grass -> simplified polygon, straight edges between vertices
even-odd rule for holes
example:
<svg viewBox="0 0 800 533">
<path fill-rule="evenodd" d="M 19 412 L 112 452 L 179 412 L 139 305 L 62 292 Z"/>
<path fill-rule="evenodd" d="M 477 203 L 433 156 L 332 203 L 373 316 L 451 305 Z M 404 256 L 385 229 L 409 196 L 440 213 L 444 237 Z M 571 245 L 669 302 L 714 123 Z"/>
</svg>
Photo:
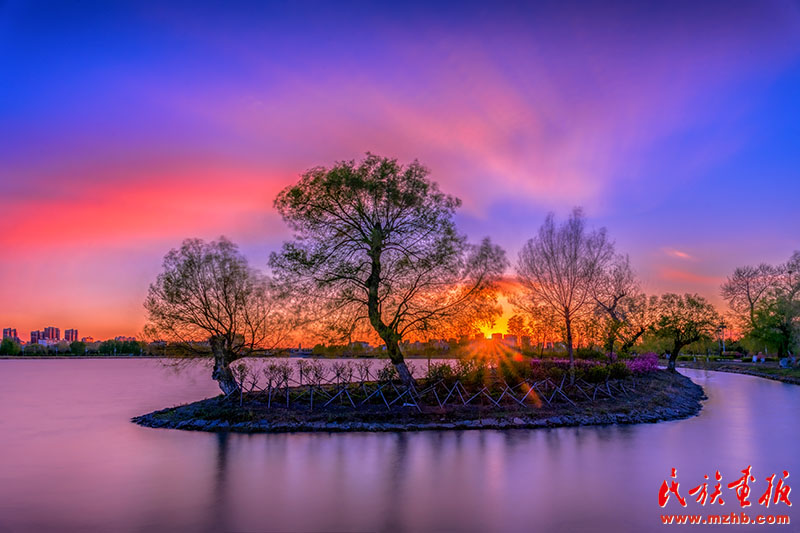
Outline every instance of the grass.
<svg viewBox="0 0 800 533">
<path fill-rule="evenodd" d="M 680 363 L 679 366 L 689 368 L 694 368 L 750 375 L 796 384 L 800 384 L 800 367 L 781 368 L 778 363 L 765 363 L 710 361 L 708 362 L 699 360 L 695 362 Z"/>
</svg>

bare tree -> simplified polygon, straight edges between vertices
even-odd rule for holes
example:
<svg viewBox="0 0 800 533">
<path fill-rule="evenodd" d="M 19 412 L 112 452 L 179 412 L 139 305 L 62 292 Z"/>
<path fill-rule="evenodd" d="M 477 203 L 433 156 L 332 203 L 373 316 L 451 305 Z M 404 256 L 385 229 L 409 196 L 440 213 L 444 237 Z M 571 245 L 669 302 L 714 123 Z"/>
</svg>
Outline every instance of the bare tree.
<svg viewBox="0 0 800 533">
<path fill-rule="evenodd" d="M 775 348 L 780 357 L 793 353 L 800 335 L 800 251 L 795 251 L 788 261 L 774 268 L 773 283 L 760 300 L 756 306 L 751 328 L 749 334 L 754 338 Z"/>
<path fill-rule="evenodd" d="M 656 319 L 652 327 L 656 335 L 670 341 L 669 370 L 675 371 L 675 364 L 682 348 L 697 341 L 711 338 L 718 329 L 721 319 L 715 308 L 702 297 L 695 294 L 680 295 L 667 292 L 659 297 L 653 297 L 652 307 L 656 310 Z"/>
<path fill-rule="evenodd" d="M 295 233 L 295 240 L 284 244 L 282 252 L 272 254 L 270 264 L 279 279 L 294 291 L 312 295 L 319 310 L 319 322 L 329 334 L 346 338 L 370 328 L 385 344 L 388 355 L 405 384 L 413 388 L 414 381 L 405 363 L 400 347 L 401 338 L 413 334 L 426 334 L 451 328 L 455 323 L 491 321 L 500 313 L 496 298 L 498 284 L 507 264 L 503 251 L 486 239 L 478 245 L 469 244 L 464 236 L 457 232 L 453 219 L 459 200 L 441 192 L 436 184 L 428 179 L 428 170 L 417 162 L 402 167 L 396 160 L 368 154 L 364 160 L 338 162 L 330 168 L 317 167 L 304 174 L 298 183 L 283 190 L 275 201 L 275 206 Z"/>
<path fill-rule="evenodd" d="M 790 301 L 796 301 L 800 295 L 800 251 L 795 251 L 787 262 L 781 265 L 775 269 L 776 273 L 776 286 L 786 299 Z"/>
<path fill-rule="evenodd" d="M 780 269 L 763 263 L 756 267 L 750 266 L 739 267 L 735 269 L 733 274 L 727 278 L 721 287 L 721 295 L 728 303 L 732 310 L 742 317 L 746 317 L 746 322 L 750 328 L 754 327 L 755 314 L 756 308 L 771 288 L 775 287 L 779 281 Z"/>
<path fill-rule="evenodd" d="M 780 355 L 790 353 L 800 336 L 800 251 L 795 251 L 787 262 L 776 266 L 761 263 L 758 267 L 745 266 L 737 268 L 721 287 L 721 293 L 742 323 L 749 339 L 775 347 Z"/>
<path fill-rule="evenodd" d="M 147 331 L 154 336 L 182 344 L 188 353 L 193 356 L 212 356 L 214 361 L 212 376 L 226 395 L 238 390 L 239 386 L 230 367 L 231 363 L 256 351 L 275 347 L 288 331 L 284 314 L 277 304 L 278 299 L 269 279 L 263 274 L 249 267 L 247 260 L 232 242 L 222 237 L 209 243 L 199 239 L 186 239 L 179 248 L 170 250 L 164 258 L 163 269 L 155 283 L 151 284 L 145 305 L 148 315 Z"/>
<path fill-rule="evenodd" d="M 583 313 L 591 310 L 595 288 L 607 264 L 613 256 L 613 245 L 608 239 L 604 228 L 588 232 L 582 210 L 576 207 L 567 221 L 557 227 L 552 213 L 547 216 L 536 237 L 528 241 L 520 251 L 516 268 L 517 276 L 523 292 L 521 299 L 532 305 L 540 305 L 548 307 L 562 319 L 565 328 L 567 349 L 570 361 L 571 373 L 574 378 L 573 322 Z"/>
<path fill-rule="evenodd" d="M 646 331 L 648 324 L 646 310 L 647 299 L 642 292 L 627 255 L 616 255 L 598 277 L 593 296 L 597 309 L 597 314 L 604 324 L 604 347 L 607 353 L 613 353 L 617 342 L 621 342 L 622 352 L 630 349 L 641 335 Z"/>
</svg>

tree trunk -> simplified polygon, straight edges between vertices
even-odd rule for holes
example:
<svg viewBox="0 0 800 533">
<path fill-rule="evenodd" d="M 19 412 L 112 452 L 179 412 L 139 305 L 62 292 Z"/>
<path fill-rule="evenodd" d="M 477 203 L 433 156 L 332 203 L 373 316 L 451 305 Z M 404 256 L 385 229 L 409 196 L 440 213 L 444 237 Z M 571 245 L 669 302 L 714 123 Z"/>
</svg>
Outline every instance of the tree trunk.
<svg viewBox="0 0 800 533">
<path fill-rule="evenodd" d="M 574 357 L 573 344 L 571 324 L 571 320 L 567 317 L 565 320 L 566 331 L 567 337 L 567 348 L 569 359 L 569 363 L 570 383 L 572 386 L 575 382 L 575 370 Z"/>
<path fill-rule="evenodd" d="M 606 352 L 610 356 L 613 352 L 615 343 L 615 339 L 613 335 L 610 335 L 608 339 L 607 339 L 605 343 L 604 348 Z"/>
<path fill-rule="evenodd" d="M 676 344 L 670 354 L 668 362 L 668 370 L 672 372 L 676 372 L 676 363 L 678 356 L 680 352 L 681 346 Z"/>
<path fill-rule="evenodd" d="M 644 328 L 640 328 L 630 339 L 624 341 L 620 349 L 620 353 L 627 354 L 641 335 L 643 334 L 645 330 Z"/>
<path fill-rule="evenodd" d="M 240 390 L 239 386 L 230 368 L 230 359 L 227 355 L 224 346 L 224 339 L 219 336 L 212 336 L 210 340 L 211 347 L 214 358 L 214 365 L 212 373 L 212 378 L 218 382 L 220 388 L 225 395 L 230 395 Z"/>
<path fill-rule="evenodd" d="M 371 266 L 370 275 L 366 281 L 368 296 L 367 301 L 368 315 L 371 325 L 386 345 L 388 356 L 394 365 L 403 384 L 414 393 L 416 391 L 415 382 L 405 362 L 399 346 L 400 337 L 395 328 L 384 323 L 381 316 L 378 294 L 381 281 L 381 264 L 382 242 L 383 235 L 380 226 L 373 229 L 371 246 L 370 250 Z"/>
<path fill-rule="evenodd" d="M 416 383 L 405 362 L 403 356 L 396 338 L 389 338 L 387 339 L 383 339 L 386 344 L 389 357 L 396 369 L 399 377 L 405 386 L 414 392 L 416 391 Z"/>
<path fill-rule="evenodd" d="M 613 362 L 613 357 L 616 334 L 611 333 L 607 339 L 604 347 L 608 356 L 610 362 Z"/>
</svg>

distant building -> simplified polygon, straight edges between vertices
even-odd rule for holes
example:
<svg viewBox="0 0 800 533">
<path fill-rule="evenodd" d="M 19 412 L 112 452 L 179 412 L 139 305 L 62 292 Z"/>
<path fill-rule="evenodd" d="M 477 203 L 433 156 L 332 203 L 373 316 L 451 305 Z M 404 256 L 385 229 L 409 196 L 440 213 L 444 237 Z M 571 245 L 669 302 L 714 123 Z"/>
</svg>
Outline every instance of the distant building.
<svg viewBox="0 0 800 533">
<path fill-rule="evenodd" d="M 3 339 L 7 339 L 18 340 L 17 331 L 15 328 L 4 328 L 3 331 Z"/>
<path fill-rule="evenodd" d="M 40 339 L 43 338 L 42 332 L 38 330 L 34 330 L 36 331 L 31 331 L 30 336 L 30 343 L 33 344 L 38 344 Z"/>
<path fill-rule="evenodd" d="M 117 336 L 113 339 L 116 341 L 123 342 L 132 341 L 130 342 L 136 341 L 136 338 L 131 336 Z"/>
<path fill-rule="evenodd" d="M 81 342 L 87 343 L 93 343 L 94 341 L 93 337 L 89 336 L 87 337 L 85 337 L 81 338 Z"/>
<path fill-rule="evenodd" d="M 58 341 L 61 339 L 61 335 L 60 328 L 52 327 L 46 327 L 43 332 L 42 336 L 46 339 L 50 341 Z"/>
<path fill-rule="evenodd" d="M 426 343 L 429 347 L 440 350 L 449 350 L 450 346 L 446 339 L 431 339 Z"/>
<path fill-rule="evenodd" d="M 529 348 L 531 345 L 531 340 L 530 336 L 522 336 L 520 340 L 521 340 L 521 347 L 524 348 Z"/>
<path fill-rule="evenodd" d="M 512 347 L 516 347 L 518 344 L 518 339 L 516 335 L 506 334 L 503 338 L 503 343 L 507 345 Z"/>
<path fill-rule="evenodd" d="M 498 342 L 502 341 L 503 337 L 503 334 L 499 333 L 493 333 L 491 336 L 492 341 Z"/>
<path fill-rule="evenodd" d="M 479 333 L 474 336 L 474 340 L 479 341 L 483 341 L 487 339 L 483 333 Z"/>
<path fill-rule="evenodd" d="M 67 329 L 64 333 L 64 339 L 68 342 L 73 342 L 78 340 L 78 330 L 76 329 Z"/>
</svg>

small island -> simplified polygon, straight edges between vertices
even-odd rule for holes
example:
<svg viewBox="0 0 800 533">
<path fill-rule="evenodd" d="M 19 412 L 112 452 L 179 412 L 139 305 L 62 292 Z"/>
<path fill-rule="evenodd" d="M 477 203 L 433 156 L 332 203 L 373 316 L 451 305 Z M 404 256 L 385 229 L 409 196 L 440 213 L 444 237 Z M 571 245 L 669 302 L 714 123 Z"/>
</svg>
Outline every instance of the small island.
<svg viewBox="0 0 800 533">
<path fill-rule="evenodd" d="M 266 381 L 259 384 L 255 373 L 243 365 L 236 370 L 241 382 L 250 384 L 249 389 L 234 395 L 224 395 L 158 411 L 133 418 L 133 422 L 147 427 L 205 431 L 230 431 L 246 433 L 439 430 L 448 429 L 498 429 L 645 423 L 686 418 L 697 414 L 705 397 L 702 388 L 678 373 L 654 368 L 654 353 L 621 363 L 607 363 L 581 360 L 576 370 L 574 384 L 570 384 L 569 366 L 563 361 L 505 362 L 499 370 L 473 362 L 435 363 L 424 378 L 419 379 L 413 394 L 403 387 L 389 364 L 371 375 L 368 362 L 336 362 L 328 366 L 316 361 L 281 362 L 268 364 L 261 373 Z"/>
<path fill-rule="evenodd" d="M 551 212 L 534 235 L 523 244 L 514 263 L 487 237 L 473 243 L 457 229 L 455 216 L 461 200 L 443 192 L 418 160 L 404 165 L 394 159 L 369 153 L 361 160 L 340 161 L 311 169 L 278 193 L 273 205 L 294 235 L 269 257 L 268 273 L 253 268 L 235 244 L 224 237 L 211 242 L 189 238 L 165 255 L 162 270 L 148 292 L 146 333 L 185 351 L 187 356 L 213 361 L 212 378 L 220 385 L 221 396 L 136 417 L 133 422 L 150 427 L 245 432 L 322 431 L 393 431 L 454 428 L 544 427 L 649 422 L 690 417 L 700 412 L 704 391 L 674 369 L 681 350 L 712 340 L 722 321 L 714 306 L 698 294 L 645 296 L 627 255 L 617 251 L 605 229 L 589 228 L 583 211 L 577 207 L 560 224 Z M 290 345 L 377 342 L 377 360 L 362 363 L 338 359 L 295 362 L 282 357 Z M 408 362 L 410 344 L 426 340 L 448 346 L 447 362 L 429 365 L 425 371 Z M 502 295 L 515 313 L 506 320 L 507 337 L 485 338 L 483 328 L 491 328 L 505 313 Z M 667 370 L 659 370 L 656 349 L 668 351 Z"/>
</svg>

